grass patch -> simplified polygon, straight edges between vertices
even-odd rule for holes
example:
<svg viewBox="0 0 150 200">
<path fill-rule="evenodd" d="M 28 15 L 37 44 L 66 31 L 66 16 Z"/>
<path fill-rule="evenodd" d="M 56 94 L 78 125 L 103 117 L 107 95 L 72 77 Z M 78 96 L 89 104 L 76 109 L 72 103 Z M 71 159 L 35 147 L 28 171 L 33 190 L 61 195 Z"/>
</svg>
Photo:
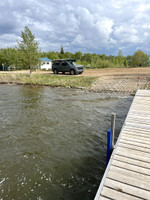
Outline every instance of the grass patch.
<svg viewBox="0 0 150 200">
<path fill-rule="evenodd" d="M 98 78 L 96 77 L 85 77 L 81 76 L 59 75 L 40 74 L 33 74 L 31 78 L 29 75 L 30 74 L 19 74 L 11 73 L 13 74 L 4 73 L 2 74 L 0 74 L 0 83 L 4 83 L 21 84 L 40 85 L 47 86 L 58 87 L 62 87 L 81 88 L 90 88 L 91 84 Z"/>
</svg>

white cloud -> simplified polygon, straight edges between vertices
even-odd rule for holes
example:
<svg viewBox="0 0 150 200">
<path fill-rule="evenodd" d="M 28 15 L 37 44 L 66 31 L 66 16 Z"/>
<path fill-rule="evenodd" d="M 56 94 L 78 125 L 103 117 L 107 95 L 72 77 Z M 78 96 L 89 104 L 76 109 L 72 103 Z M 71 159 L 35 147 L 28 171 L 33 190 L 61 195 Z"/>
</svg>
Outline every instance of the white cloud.
<svg viewBox="0 0 150 200">
<path fill-rule="evenodd" d="M 140 5 L 139 3 L 139 6 L 137 8 L 137 12 L 142 13 L 140 12 L 144 12 L 144 13 L 150 10 L 150 4 L 147 4 L 143 2 L 142 1 Z"/>
<path fill-rule="evenodd" d="M 150 29 L 150 24 L 144 24 L 143 23 L 142 28 L 146 29 Z"/>
<path fill-rule="evenodd" d="M 144 32 L 144 36 L 150 36 L 150 33 L 146 32 Z"/>
<path fill-rule="evenodd" d="M 72 43 L 76 45 L 84 45 L 84 43 L 85 41 L 83 36 L 79 34 L 74 38 L 74 39 Z"/>
<path fill-rule="evenodd" d="M 2 48 L 6 48 L 16 46 L 16 41 L 20 38 L 16 36 L 18 35 L 13 34 L 9 35 L 11 34 L 4 34 L 0 36 L 0 47 Z"/>
<path fill-rule="evenodd" d="M 123 26 L 123 25 L 119 27 L 116 27 L 114 31 L 114 35 L 116 38 L 119 44 L 120 43 L 124 44 L 127 43 L 138 43 L 140 42 L 140 38 L 138 36 L 138 32 L 135 28 L 128 26 L 130 25 L 126 26 Z"/>
<path fill-rule="evenodd" d="M 150 2 L 146 0 L 130 0 L 125 1 L 117 0 L 100 1 L 96 0 L 91 1 L 85 0 L 73 1 L 67 0 L 62 1 L 60 0 L 36 0 L 38 1 L 30 0 L 24 0 L 20 1 L 10 0 L 1 0 L 0 5 L 1 6 L 0 25 L 0 46 L 13 46 L 15 43 L 15 38 L 17 39 L 26 25 L 28 26 L 35 35 L 40 44 L 41 50 L 60 50 L 61 43 L 63 45 L 65 50 L 75 52 L 73 51 L 80 50 L 86 52 L 108 53 L 114 54 L 114 52 L 118 52 L 119 48 L 123 48 L 124 54 L 133 54 L 136 49 L 142 47 L 142 50 L 148 50 L 147 46 L 150 41 L 149 37 L 150 33 L 150 25 L 149 21 L 150 15 Z"/>
</svg>

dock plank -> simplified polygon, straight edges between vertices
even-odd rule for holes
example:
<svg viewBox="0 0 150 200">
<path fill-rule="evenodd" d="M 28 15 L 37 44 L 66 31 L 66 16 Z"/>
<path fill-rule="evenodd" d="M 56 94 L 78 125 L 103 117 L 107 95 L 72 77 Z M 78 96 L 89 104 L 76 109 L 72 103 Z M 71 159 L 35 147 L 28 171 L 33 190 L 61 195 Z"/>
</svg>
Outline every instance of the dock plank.
<svg viewBox="0 0 150 200">
<path fill-rule="evenodd" d="M 123 133 L 121 137 L 123 139 L 125 139 L 131 141 L 137 141 L 137 142 L 150 145 L 150 142 L 147 138 L 145 141 L 145 138 L 136 136 L 130 134 L 126 134 L 126 135 L 125 137 Z M 126 136 L 127 136 L 127 137 L 126 138 Z"/>
<path fill-rule="evenodd" d="M 150 191 L 148 191 L 141 189 L 138 188 L 124 183 L 122 183 L 118 181 L 112 180 L 108 178 L 107 178 L 104 185 L 106 186 L 104 187 L 108 187 L 126 194 L 139 198 L 139 197 L 145 199 L 149 199 L 150 197 Z"/>
<path fill-rule="evenodd" d="M 108 197 L 110 193 L 111 195 L 111 199 L 115 199 L 117 195 L 117 200 L 139 200 L 139 198 L 129 195 L 113 189 L 106 187 L 104 187 L 102 192 L 102 196 L 103 194 L 104 196 L 110 198 Z M 100 196 L 99 200 L 104 200 L 102 199 L 101 198 L 101 197 Z"/>
<path fill-rule="evenodd" d="M 150 169 L 150 167 L 149 163 L 139 160 L 128 157 L 122 156 L 115 154 L 113 157 L 113 159 L 117 160 L 131 164 L 132 164 L 146 168 Z"/>
<path fill-rule="evenodd" d="M 150 149 L 149 148 L 141 147 L 135 145 L 134 146 L 132 142 L 132 144 L 128 144 L 122 141 L 120 141 L 119 146 L 119 147 L 123 147 L 126 148 L 140 151 L 148 153 L 150 153 Z"/>
<path fill-rule="evenodd" d="M 118 200 L 129 200 L 150 199 L 150 90 L 138 90 L 134 98 L 126 119 L 112 154 L 101 183 L 94 200 L 105 200 L 109 199 Z"/>
<path fill-rule="evenodd" d="M 107 197 L 100 196 L 99 200 L 110 200 L 110 198 L 105 198 Z"/>
<path fill-rule="evenodd" d="M 150 178 L 149 176 L 142 175 L 144 174 L 139 174 L 138 172 L 130 171 L 127 169 L 122 168 L 115 166 L 111 166 L 110 168 L 110 172 L 111 171 L 118 173 L 119 175 L 118 177 L 122 176 L 121 175 L 125 175 L 125 176 L 134 178 L 138 180 L 140 183 L 140 181 L 144 182 L 144 180 L 147 184 L 148 182 L 149 184 Z"/>
<path fill-rule="evenodd" d="M 113 180 L 125 183 L 133 186 L 136 187 L 146 190 L 149 190 L 150 186 L 150 183 L 148 183 L 145 181 L 140 180 L 140 182 L 137 177 L 137 176 L 132 177 L 125 175 L 123 175 L 119 177 L 119 174 L 115 172 L 111 171 L 110 170 L 108 174 L 108 178 L 109 178 Z"/>
<path fill-rule="evenodd" d="M 135 141 L 134 140 L 130 141 L 126 139 L 121 138 L 120 141 L 120 143 L 128 144 L 132 144 L 131 145 L 144 148 L 146 151 L 150 149 L 150 145 L 149 144 L 145 144 Z"/>
<path fill-rule="evenodd" d="M 132 159 L 136 159 L 150 163 L 150 158 L 149 153 L 142 152 L 135 150 L 131 150 L 131 149 L 129 150 L 125 148 L 119 147 L 118 145 L 118 148 L 116 150 L 116 154 L 132 158 Z"/>
<path fill-rule="evenodd" d="M 112 163 L 113 166 L 116 166 L 121 168 L 128 169 L 130 171 L 138 172 L 138 173 L 148 176 L 150 175 L 150 169 L 145 168 L 138 166 L 128 163 L 122 162 L 123 161 L 113 160 Z"/>
<path fill-rule="evenodd" d="M 141 138 L 145 141 L 145 140 L 150 141 L 150 134 L 148 133 L 149 134 L 143 133 L 141 133 L 137 131 L 138 132 L 133 132 L 123 131 L 125 132 L 121 135 L 124 136 L 128 139 L 129 136 L 138 138 L 142 139 Z"/>
</svg>

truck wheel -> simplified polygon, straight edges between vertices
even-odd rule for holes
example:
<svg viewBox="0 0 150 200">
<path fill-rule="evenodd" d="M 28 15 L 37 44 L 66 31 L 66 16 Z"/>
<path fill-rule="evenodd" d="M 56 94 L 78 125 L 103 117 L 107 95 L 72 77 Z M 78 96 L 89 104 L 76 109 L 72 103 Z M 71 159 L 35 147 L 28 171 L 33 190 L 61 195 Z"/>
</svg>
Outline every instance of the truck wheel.
<svg viewBox="0 0 150 200">
<path fill-rule="evenodd" d="M 53 73 L 54 71 L 54 74 L 58 74 L 58 73 L 57 69 L 54 69 Z"/>
<path fill-rule="evenodd" d="M 70 75 L 75 75 L 75 72 L 72 68 L 70 71 Z"/>
</svg>

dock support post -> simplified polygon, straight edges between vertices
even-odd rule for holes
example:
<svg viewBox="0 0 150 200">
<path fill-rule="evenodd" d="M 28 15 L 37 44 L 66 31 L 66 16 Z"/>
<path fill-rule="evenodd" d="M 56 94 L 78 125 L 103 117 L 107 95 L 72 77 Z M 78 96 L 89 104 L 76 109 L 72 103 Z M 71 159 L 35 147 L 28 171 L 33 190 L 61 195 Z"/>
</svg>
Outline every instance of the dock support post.
<svg viewBox="0 0 150 200">
<path fill-rule="evenodd" d="M 114 140 L 115 128 L 115 124 L 116 114 L 114 113 L 112 113 L 111 118 L 111 147 L 112 149 L 111 148 L 112 152 L 114 148 Z"/>
<path fill-rule="evenodd" d="M 140 79 L 140 77 L 138 77 L 137 86 L 137 91 L 139 89 Z"/>
<path fill-rule="evenodd" d="M 106 167 L 108 163 L 110 158 L 111 152 L 111 130 L 110 128 L 107 132 L 107 152 L 106 165 Z"/>
</svg>

